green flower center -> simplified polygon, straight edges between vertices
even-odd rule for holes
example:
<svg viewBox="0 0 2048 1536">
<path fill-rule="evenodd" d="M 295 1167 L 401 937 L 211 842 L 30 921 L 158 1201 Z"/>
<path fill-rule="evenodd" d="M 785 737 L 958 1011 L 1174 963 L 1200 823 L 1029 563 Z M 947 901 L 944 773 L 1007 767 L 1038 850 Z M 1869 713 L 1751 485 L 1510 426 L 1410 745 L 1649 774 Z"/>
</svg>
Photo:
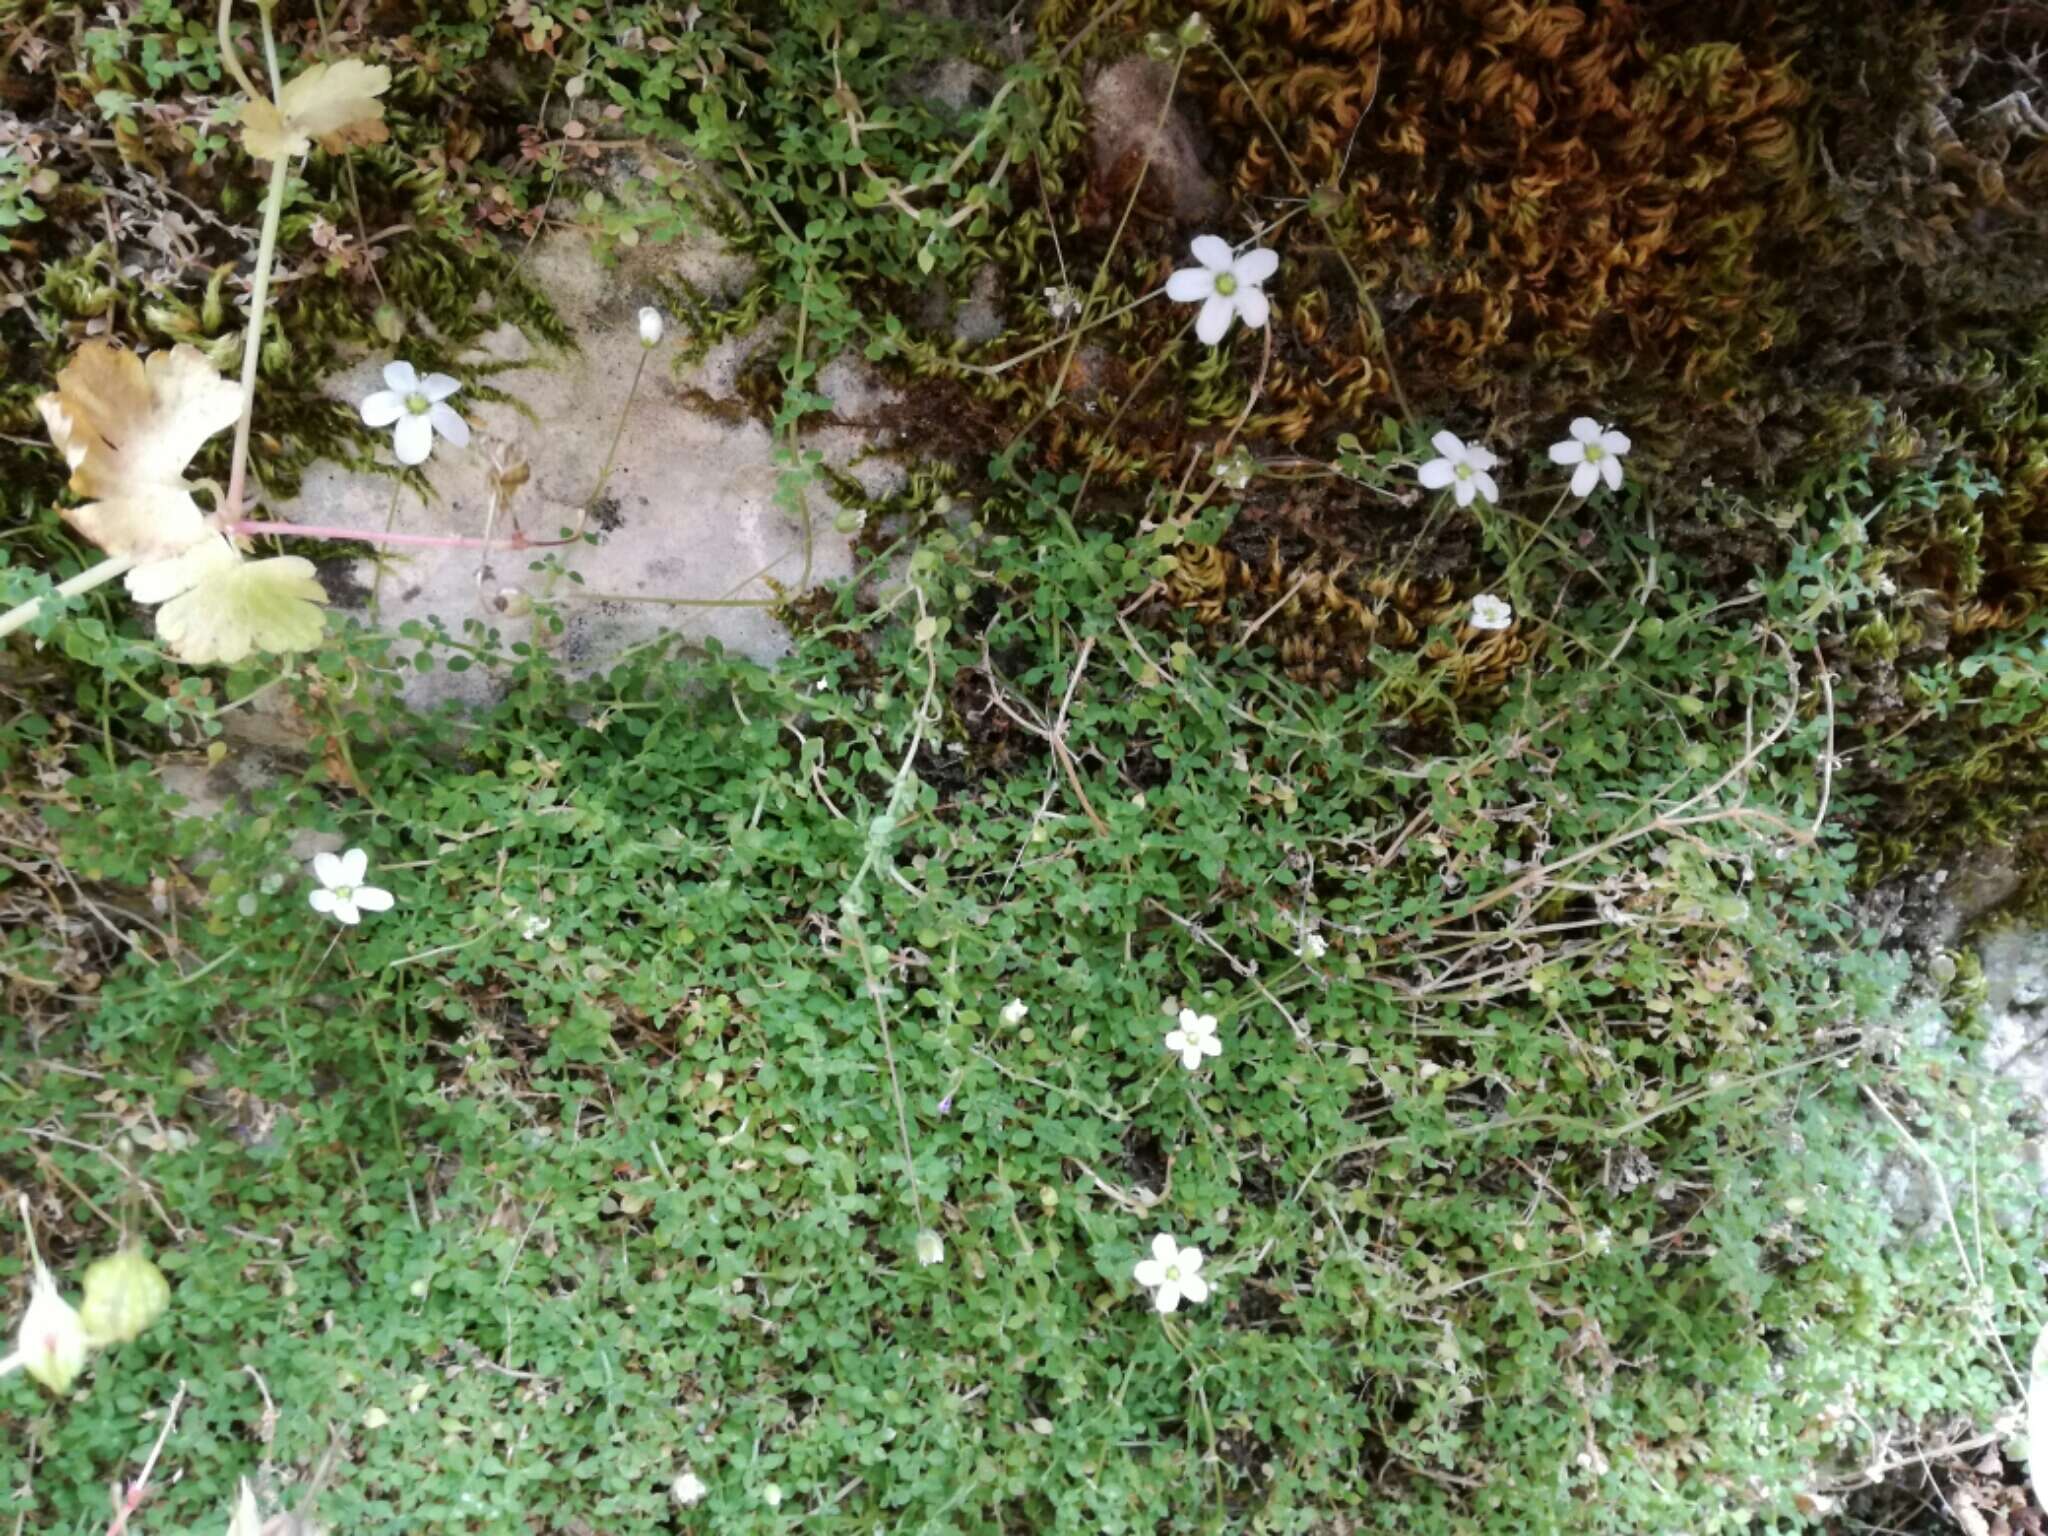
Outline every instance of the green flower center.
<svg viewBox="0 0 2048 1536">
<path fill-rule="evenodd" d="M 1180 1267 L 1177 1263 L 1166 1265 L 1164 1272 L 1165 1278 L 1171 1282 L 1178 1283 L 1182 1277 Z"/>
<path fill-rule="evenodd" d="M 1460 463 L 1454 466 L 1454 474 L 1460 480 L 1470 479 L 1474 472 L 1471 465 L 1467 463 Z"/>
<path fill-rule="evenodd" d="M 333 895 L 338 902 L 347 903 L 353 903 L 355 896 L 356 888 L 352 886 L 340 886 L 331 888 Z"/>
<path fill-rule="evenodd" d="M 431 408 L 431 401 L 421 393 L 415 392 L 406 395 L 404 403 L 406 410 L 413 415 L 425 415 Z"/>
<path fill-rule="evenodd" d="M 1228 297 L 1236 292 L 1238 285 L 1238 281 L 1233 273 L 1226 272 L 1218 275 L 1214 281 L 1214 290 L 1217 294 Z"/>
<path fill-rule="evenodd" d="M 1605 449 L 1600 445 L 1598 443 L 1586 445 L 1584 456 L 1585 460 L 1590 463 L 1599 462 L 1605 455 Z"/>
</svg>

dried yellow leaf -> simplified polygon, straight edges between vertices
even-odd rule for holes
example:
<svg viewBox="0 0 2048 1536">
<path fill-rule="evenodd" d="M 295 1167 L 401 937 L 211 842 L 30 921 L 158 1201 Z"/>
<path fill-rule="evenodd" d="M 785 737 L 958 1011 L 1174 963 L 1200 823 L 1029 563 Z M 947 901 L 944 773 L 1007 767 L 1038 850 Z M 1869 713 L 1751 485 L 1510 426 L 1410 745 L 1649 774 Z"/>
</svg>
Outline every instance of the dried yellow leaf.
<svg viewBox="0 0 2048 1536">
<path fill-rule="evenodd" d="M 387 67 L 367 65 L 353 59 L 311 66 L 284 86 L 277 104 L 260 98 L 244 103 L 240 116 L 245 150 L 255 158 L 273 161 L 308 152 L 315 141 L 331 152 L 356 144 L 381 142 L 389 136 L 382 103 L 375 99 L 389 87 L 390 73 Z"/>
<path fill-rule="evenodd" d="M 58 377 L 56 390 L 39 397 L 38 406 L 50 435 L 72 471 L 70 489 L 89 501 L 62 514 L 82 535 L 109 554 L 146 561 L 180 553 L 205 536 L 203 518 L 183 473 L 206 439 L 236 422 L 240 412 L 240 390 L 218 375 L 198 349 L 184 345 L 143 358 L 102 340 L 84 344 Z"/>
</svg>

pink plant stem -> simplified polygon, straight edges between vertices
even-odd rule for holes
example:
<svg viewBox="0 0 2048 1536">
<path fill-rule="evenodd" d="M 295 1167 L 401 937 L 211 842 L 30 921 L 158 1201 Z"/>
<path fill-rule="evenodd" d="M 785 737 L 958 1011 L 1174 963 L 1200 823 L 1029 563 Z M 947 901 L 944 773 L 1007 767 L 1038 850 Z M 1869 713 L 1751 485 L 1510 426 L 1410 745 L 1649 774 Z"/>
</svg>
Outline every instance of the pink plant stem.
<svg viewBox="0 0 2048 1536">
<path fill-rule="evenodd" d="M 161 1430 L 137 1478 L 129 1484 L 108 1528 L 106 1536 L 123 1536 L 129 1519 L 143 1501 L 151 1476 L 174 1425 L 187 1392 L 186 1382 L 180 1381 L 177 1391 L 166 1413 Z"/>
<path fill-rule="evenodd" d="M 557 547 L 576 542 L 573 538 L 534 540 L 517 531 L 506 539 L 485 539 L 461 536 L 416 534 L 330 525 L 313 525 L 263 520 L 239 520 L 223 524 L 223 531 L 238 537 L 261 535 L 287 536 L 327 540 L 363 542 L 404 547 L 488 550 L 496 548 L 519 550 Z"/>
</svg>

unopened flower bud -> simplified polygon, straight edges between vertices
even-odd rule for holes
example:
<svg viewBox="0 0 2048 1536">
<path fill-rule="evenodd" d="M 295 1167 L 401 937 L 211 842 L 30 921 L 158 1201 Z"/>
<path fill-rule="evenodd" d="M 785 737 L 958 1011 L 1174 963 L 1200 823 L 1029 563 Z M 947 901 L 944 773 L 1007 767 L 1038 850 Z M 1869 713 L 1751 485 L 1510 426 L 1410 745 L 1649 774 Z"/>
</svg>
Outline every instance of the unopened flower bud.
<svg viewBox="0 0 2048 1536">
<path fill-rule="evenodd" d="M 66 1394 L 84 1365 L 89 1345 L 77 1310 L 62 1298 L 49 1271 L 38 1263 L 29 1301 L 17 1335 L 17 1350 L 25 1370 L 52 1393 Z"/>
<path fill-rule="evenodd" d="M 945 1254 L 943 1239 L 934 1229 L 926 1228 L 919 1232 L 915 1240 L 915 1254 L 920 1265 L 927 1267 L 943 1262 Z"/>
<path fill-rule="evenodd" d="M 664 332 L 664 324 L 661 312 L 656 307 L 648 306 L 639 311 L 639 336 L 643 346 L 651 348 L 661 342 Z"/>
</svg>

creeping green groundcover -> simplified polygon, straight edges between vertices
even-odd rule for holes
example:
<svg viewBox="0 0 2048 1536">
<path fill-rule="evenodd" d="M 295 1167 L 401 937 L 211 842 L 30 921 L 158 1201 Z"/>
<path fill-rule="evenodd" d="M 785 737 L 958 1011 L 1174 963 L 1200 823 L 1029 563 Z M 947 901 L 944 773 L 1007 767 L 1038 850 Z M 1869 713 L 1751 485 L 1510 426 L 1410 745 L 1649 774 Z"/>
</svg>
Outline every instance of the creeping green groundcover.
<svg viewBox="0 0 2048 1536">
<path fill-rule="evenodd" d="M 1953 893 L 1992 891 L 2021 936 L 2048 896 L 2048 229 L 2048 15 L 2002 0 L 1536 6 L 1525 0 L 1116 0 L 884 7 L 862 0 L 234 4 L 0 2 L 0 1529 L 4 1533 L 184 1533 L 1252 1533 L 1531 1536 L 2039 1529 L 2026 1408 L 2048 1296 L 2039 1099 L 1989 1032 L 1986 979 Z M 471 414 L 521 402 L 493 331 L 559 360 L 583 340 L 546 289 L 565 249 L 610 274 L 594 323 L 641 365 L 626 393 L 773 445 L 774 503 L 804 555 L 747 589 L 790 640 L 768 663 L 695 640 L 691 610 L 614 655 L 560 654 L 606 483 L 548 528 L 524 459 L 470 436 Z M 503 581 L 486 621 L 384 622 L 371 562 L 388 541 Z M 348 528 L 275 522 L 316 463 L 391 515 Z M 408 524 L 461 453 L 491 466 L 473 536 Z M 607 397 L 532 434 L 612 445 L 625 405 Z M 823 456 L 857 429 L 895 473 Z M 830 398 L 833 364 L 872 385 L 861 414 Z"/>
</svg>

